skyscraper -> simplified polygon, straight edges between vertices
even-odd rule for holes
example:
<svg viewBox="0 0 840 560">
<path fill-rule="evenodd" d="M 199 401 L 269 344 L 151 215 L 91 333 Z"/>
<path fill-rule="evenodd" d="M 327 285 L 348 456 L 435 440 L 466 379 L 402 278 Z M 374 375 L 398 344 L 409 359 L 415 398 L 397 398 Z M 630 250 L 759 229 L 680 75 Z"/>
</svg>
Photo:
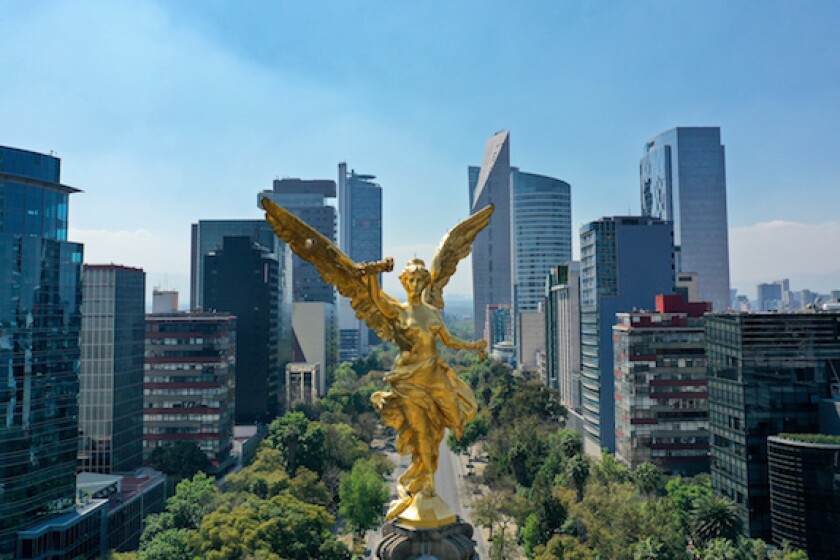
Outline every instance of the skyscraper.
<svg viewBox="0 0 840 560">
<path fill-rule="evenodd" d="M 785 279 L 767 283 L 762 283 L 757 285 L 757 296 L 756 301 L 757 311 L 791 311 L 790 298 L 789 280 Z"/>
<path fill-rule="evenodd" d="M 382 190 L 380 185 L 374 182 L 375 176 L 358 174 L 352 169 L 348 174 L 346 162 L 338 164 L 339 248 L 355 262 L 370 262 L 382 259 Z M 355 313 L 346 298 L 339 296 L 339 324 L 340 334 L 339 357 L 341 361 L 351 360 L 367 352 L 372 339 L 375 340 L 375 334 L 356 318 Z"/>
<path fill-rule="evenodd" d="M 0 146 L 0 556 L 15 553 L 16 531 L 46 514 L 72 508 L 74 503 L 78 421 L 78 396 L 82 245 L 67 241 L 69 195 L 80 191 L 60 183 L 60 159 L 48 155 Z"/>
<path fill-rule="evenodd" d="M 269 288 L 276 293 L 272 309 L 265 323 L 242 324 L 241 319 L 237 326 L 242 333 L 273 329 L 276 339 L 271 342 L 273 357 L 264 359 L 276 364 L 276 371 L 270 374 L 266 371 L 250 373 L 237 367 L 237 391 L 245 391 L 255 383 L 245 382 L 243 375 L 263 376 L 264 388 L 250 389 L 264 394 L 253 405 L 263 411 L 262 400 L 268 397 L 269 383 L 275 387 L 274 396 L 278 395 L 276 388 L 285 366 L 292 358 L 292 276 L 293 266 L 292 255 L 288 246 L 277 238 L 270 226 L 264 219 L 256 220 L 202 220 L 192 225 L 191 302 L 200 309 L 233 313 L 233 308 L 243 305 L 244 299 L 257 294 L 241 294 L 242 288 L 236 288 L 254 282 L 253 271 L 245 268 L 227 270 L 223 278 L 226 288 L 222 290 L 219 277 L 212 282 L 215 290 L 214 298 L 208 302 L 206 298 L 208 287 L 205 271 L 207 257 L 221 251 L 227 238 L 244 238 L 252 245 L 245 252 L 257 251 L 262 259 L 276 261 L 276 273 L 271 273 L 277 286 Z M 239 404 L 236 422 L 253 423 L 254 416 L 243 408 L 250 405 Z M 234 301 L 223 301 L 227 293 Z M 259 314 L 252 309 L 249 316 L 255 317 Z M 249 244 L 240 240 L 236 246 Z M 251 359 L 262 359 L 250 355 L 246 360 Z M 257 343 L 245 341 L 245 345 Z"/>
<path fill-rule="evenodd" d="M 204 257 L 211 252 L 221 248 L 225 236 L 247 236 L 254 242 L 261 245 L 277 255 L 278 261 L 283 269 L 280 276 L 281 285 L 280 289 L 282 293 L 289 294 L 286 301 L 289 326 L 291 321 L 292 279 L 291 253 L 287 246 L 278 239 L 268 223 L 262 218 L 252 220 L 201 220 L 191 226 L 191 248 L 190 309 L 195 310 L 203 307 L 204 267 Z"/>
<path fill-rule="evenodd" d="M 720 129 L 716 127 L 678 127 L 659 134 L 647 143 L 640 164 L 641 202 L 642 214 L 673 222 L 677 271 L 695 273 L 700 301 L 712 301 L 714 311 L 724 311 L 730 307 L 728 237 L 724 146 L 720 142 Z"/>
<path fill-rule="evenodd" d="M 820 400 L 830 397 L 830 384 L 840 372 L 840 313 L 804 312 L 800 313 L 728 313 L 707 315 L 705 319 L 711 441 L 711 464 L 712 484 L 715 490 L 736 502 L 746 536 L 771 540 L 770 491 L 768 473 L 768 437 L 782 433 L 814 433 L 819 431 Z"/>
<path fill-rule="evenodd" d="M 278 309 L 280 268 L 276 257 L 264 247 L 247 237 L 224 237 L 222 248 L 205 256 L 204 301 L 206 311 L 229 313 L 236 317 L 236 379 L 235 420 L 237 424 L 250 424 L 269 421 L 279 414 L 281 377 L 291 356 L 284 359 L 279 346 L 279 320 Z"/>
<path fill-rule="evenodd" d="M 144 340 L 145 336 L 145 274 L 141 269 L 112 265 L 84 265 L 83 284 L 79 408 L 79 441 L 78 470 L 83 471 L 105 473 L 132 471 L 142 465 Z"/>
<path fill-rule="evenodd" d="M 546 279 L 545 315 L 546 331 L 546 377 L 545 382 L 548 386 L 559 390 L 561 402 L 568 408 L 567 424 L 573 429 L 582 430 L 580 372 L 580 262 L 570 261 L 554 268 Z"/>
<path fill-rule="evenodd" d="M 511 304 L 511 214 L 510 209 L 511 175 L 508 131 L 502 129 L 488 140 L 481 167 L 469 166 L 469 193 L 470 213 L 473 214 L 490 204 L 495 204 L 495 210 L 489 224 L 476 238 L 472 248 L 472 264 L 475 334 L 484 330 L 486 307 L 491 304 Z"/>
<path fill-rule="evenodd" d="M 569 184 L 559 179 L 523 172 L 513 167 L 511 175 L 511 240 L 513 252 L 513 299 L 515 314 L 537 311 L 544 297 L 546 277 L 555 267 L 572 259 L 571 219 L 571 194 Z"/>
<path fill-rule="evenodd" d="M 584 445 L 588 454 L 599 454 L 602 447 L 615 452 L 615 413 L 612 327 L 615 323 L 616 313 L 654 306 L 656 294 L 672 294 L 674 289 L 674 264 L 673 233 L 671 223 L 648 217 L 619 216 L 604 218 L 581 227 L 581 261 L 580 284 L 581 312 L 581 359 L 582 405 L 584 424 Z"/>
<path fill-rule="evenodd" d="M 359 174 L 352 170 L 348 173 L 346 163 L 340 163 L 338 167 L 338 194 L 340 230 L 339 243 L 341 250 L 356 262 L 382 260 L 382 187 L 375 180 L 376 176 Z"/>
<path fill-rule="evenodd" d="M 327 203 L 336 198 L 336 183 L 331 180 L 306 180 L 290 178 L 274 181 L 272 190 L 263 191 L 258 196 L 259 201 L 265 197 L 283 207 L 308 224 L 331 241 L 336 242 L 337 215 L 335 207 Z M 318 301 L 335 304 L 335 289 L 323 281 L 313 265 L 294 255 L 293 260 L 293 301 Z"/>
</svg>

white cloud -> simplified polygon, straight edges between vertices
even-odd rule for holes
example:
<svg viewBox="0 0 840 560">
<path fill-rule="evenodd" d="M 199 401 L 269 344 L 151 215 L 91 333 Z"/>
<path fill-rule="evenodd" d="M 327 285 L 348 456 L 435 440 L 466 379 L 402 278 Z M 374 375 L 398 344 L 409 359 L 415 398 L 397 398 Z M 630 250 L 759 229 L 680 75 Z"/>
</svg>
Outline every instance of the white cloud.
<svg viewBox="0 0 840 560">
<path fill-rule="evenodd" d="M 812 224 L 783 221 L 771 221 L 730 229 L 730 264 L 732 285 L 751 297 L 755 295 L 755 287 L 758 283 L 790 278 L 792 289 L 810 289 L 822 292 L 840 288 L 840 257 L 837 252 L 840 245 L 840 222 L 834 221 Z"/>
</svg>

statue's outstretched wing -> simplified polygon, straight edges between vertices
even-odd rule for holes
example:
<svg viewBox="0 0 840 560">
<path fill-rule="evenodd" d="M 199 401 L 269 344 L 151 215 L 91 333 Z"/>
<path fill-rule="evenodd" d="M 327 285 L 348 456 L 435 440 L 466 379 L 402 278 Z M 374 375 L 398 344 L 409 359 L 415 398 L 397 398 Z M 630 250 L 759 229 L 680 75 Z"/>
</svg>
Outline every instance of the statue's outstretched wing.
<svg viewBox="0 0 840 560">
<path fill-rule="evenodd" d="M 435 254 L 431 267 L 432 282 L 427 290 L 425 299 L 427 303 L 441 309 L 444 305 L 442 290 L 456 270 L 458 262 L 470 254 L 474 240 L 480 231 L 486 227 L 494 210 L 494 205 L 490 204 L 457 225 L 444 236 Z"/>
<path fill-rule="evenodd" d="M 290 249 L 300 257 L 313 265 L 325 282 L 336 287 L 339 293 L 351 300 L 351 304 L 358 318 L 366 322 L 369 328 L 373 328 L 381 339 L 393 341 L 395 336 L 394 326 L 373 301 L 368 283 L 359 267 L 331 241 L 296 216 L 267 198 L 262 198 L 262 205 L 266 212 L 266 219 L 278 237 L 289 245 Z M 379 293 L 388 305 L 399 305 L 398 301 L 384 293 Z"/>
</svg>

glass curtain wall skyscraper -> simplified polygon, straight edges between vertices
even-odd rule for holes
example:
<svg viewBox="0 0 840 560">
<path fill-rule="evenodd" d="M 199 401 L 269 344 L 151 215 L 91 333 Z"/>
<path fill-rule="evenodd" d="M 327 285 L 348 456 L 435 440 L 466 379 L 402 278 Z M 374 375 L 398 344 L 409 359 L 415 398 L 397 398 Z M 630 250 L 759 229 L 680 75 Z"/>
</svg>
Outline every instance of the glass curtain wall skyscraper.
<svg viewBox="0 0 840 560">
<path fill-rule="evenodd" d="M 806 312 L 802 313 L 727 313 L 707 315 L 705 321 L 711 443 L 711 471 L 713 489 L 736 502 L 744 536 L 771 540 L 770 488 L 768 474 L 768 437 L 782 433 L 815 433 L 820 430 L 819 403 L 831 395 L 830 388 L 840 372 L 840 313 Z"/>
<path fill-rule="evenodd" d="M 677 271 L 696 274 L 699 301 L 711 301 L 714 311 L 724 311 L 730 307 L 730 288 L 725 166 L 725 151 L 720 142 L 720 129 L 716 127 L 678 127 L 659 134 L 647 143 L 640 164 L 641 214 L 673 222 Z"/>
<path fill-rule="evenodd" d="M 251 424 L 271 421 L 280 411 L 281 386 L 287 360 L 283 360 L 279 346 L 280 318 L 277 314 L 280 284 L 278 280 L 280 269 L 276 256 L 259 244 L 252 242 L 249 237 L 225 237 L 221 248 L 207 255 L 205 261 L 204 299 L 206 311 L 229 313 L 236 317 L 236 379 L 235 420 L 237 424 Z"/>
<path fill-rule="evenodd" d="M 629 311 L 635 308 L 652 308 L 656 295 L 674 293 L 674 257 L 672 228 L 670 223 L 651 218 L 627 216 L 604 217 L 581 227 L 580 301 L 581 309 L 581 387 L 584 445 L 588 454 L 599 454 L 602 447 L 615 453 L 615 419 L 613 334 L 612 328 L 616 320 L 616 313 Z"/>
<path fill-rule="evenodd" d="M 237 326 L 242 331 L 263 329 L 267 331 L 270 323 L 277 340 L 272 339 L 272 357 L 267 361 L 277 366 L 271 371 L 249 371 L 242 366 L 236 368 L 236 382 L 238 387 L 255 387 L 256 378 L 262 378 L 262 389 L 254 388 L 264 394 L 260 401 L 273 390 L 275 396 L 286 364 L 291 361 L 293 344 L 292 321 L 293 262 L 291 252 L 287 245 L 278 239 L 265 219 L 255 220 L 202 220 L 192 225 L 191 302 L 198 305 L 192 309 L 215 310 L 221 312 L 233 312 L 233 308 L 241 305 L 250 296 L 237 287 L 237 280 L 225 276 L 229 292 L 222 291 L 218 277 L 209 283 L 205 271 L 207 257 L 221 251 L 227 240 L 245 237 L 265 258 L 276 261 L 276 274 L 272 274 L 277 286 L 270 288 L 276 292 L 268 322 L 252 324 L 240 317 Z M 247 419 L 262 415 L 265 409 L 258 401 L 254 403 L 251 411 L 247 410 L 248 402 L 237 400 L 236 422 L 252 423 Z M 241 286 L 253 281 L 250 270 L 243 268 L 239 271 Z M 212 301 L 206 298 L 212 283 L 216 292 Z M 237 350 L 237 356 L 252 343 L 246 340 Z M 260 314 L 252 309 L 248 316 L 255 317 Z M 252 376 L 250 381 L 245 381 L 244 376 Z"/>
<path fill-rule="evenodd" d="M 79 337 L 81 325 L 80 307 L 82 298 L 81 273 L 83 250 L 82 245 L 67 241 L 69 195 L 80 191 L 60 183 L 60 159 L 48 155 L 0 146 L 0 555 L 14 554 L 16 531 L 48 513 L 62 511 L 74 505 L 78 422 Z"/>
<path fill-rule="evenodd" d="M 375 180 L 376 176 L 357 174 L 353 169 L 348 172 L 346 163 L 339 163 L 338 168 L 339 240 L 339 248 L 355 262 L 370 262 L 382 259 L 382 188 Z M 368 352 L 372 338 L 375 342 L 375 334 L 356 318 L 349 301 L 345 298 L 339 296 L 339 321 L 340 335 L 339 358 L 342 361 L 350 360 Z"/>
<path fill-rule="evenodd" d="M 569 184 L 559 179 L 523 172 L 513 167 L 511 175 L 511 222 L 512 230 L 514 307 L 515 313 L 537 311 L 544 297 L 546 278 L 555 266 L 572 260 L 571 217 L 571 194 Z"/>
<path fill-rule="evenodd" d="M 141 269 L 112 265 L 84 265 L 83 288 L 79 411 L 79 445 L 78 470 L 103 473 L 132 471 L 142 465 L 144 348 L 145 328 L 145 273 Z"/>
<path fill-rule="evenodd" d="M 269 224 L 263 219 L 251 220 L 201 220 L 191 226 L 191 247 L 190 310 L 204 308 L 204 257 L 222 246 L 224 237 L 233 236 L 245 236 L 276 254 L 281 265 L 285 270 L 279 278 L 288 284 L 281 285 L 281 292 L 288 292 L 288 316 L 291 317 L 291 253 L 287 246 L 278 239 Z"/>
</svg>

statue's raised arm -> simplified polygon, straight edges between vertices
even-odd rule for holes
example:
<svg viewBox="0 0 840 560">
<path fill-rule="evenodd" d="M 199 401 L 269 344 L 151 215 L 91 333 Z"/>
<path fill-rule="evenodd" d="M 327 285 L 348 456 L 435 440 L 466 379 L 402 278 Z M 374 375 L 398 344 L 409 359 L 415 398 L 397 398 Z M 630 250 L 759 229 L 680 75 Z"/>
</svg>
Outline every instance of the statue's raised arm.
<svg viewBox="0 0 840 560">
<path fill-rule="evenodd" d="M 393 270 L 393 259 L 372 263 L 356 263 L 340 250 L 334 243 L 291 213 L 267 198 L 263 198 L 261 203 L 266 212 L 266 219 L 280 239 L 287 243 L 294 253 L 314 266 L 325 282 L 336 287 L 341 295 L 348 298 L 359 319 L 365 321 L 369 328 L 373 328 L 381 339 L 397 342 L 398 333 L 394 323 L 399 311 L 399 301 L 386 294 L 379 286 L 376 275 Z"/>
</svg>

